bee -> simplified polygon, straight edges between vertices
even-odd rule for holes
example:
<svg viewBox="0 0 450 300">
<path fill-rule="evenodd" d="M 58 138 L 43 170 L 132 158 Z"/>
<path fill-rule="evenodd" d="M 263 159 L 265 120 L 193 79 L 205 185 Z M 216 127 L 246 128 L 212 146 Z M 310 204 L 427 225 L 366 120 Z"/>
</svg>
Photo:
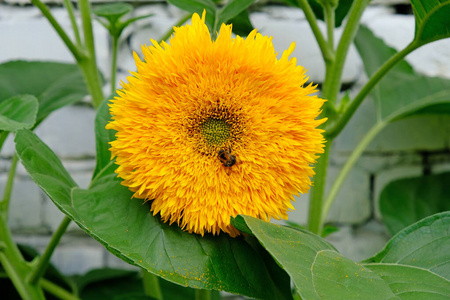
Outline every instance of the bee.
<svg viewBox="0 0 450 300">
<path fill-rule="evenodd" d="M 222 149 L 218 153 L 218 158 L 222 164 L 226 167 L 230 167 L 231 168 L 236 162 L 236 156 L 232 155 L 231 154 L 231 153 L 227 151 Z"/>
</svg>

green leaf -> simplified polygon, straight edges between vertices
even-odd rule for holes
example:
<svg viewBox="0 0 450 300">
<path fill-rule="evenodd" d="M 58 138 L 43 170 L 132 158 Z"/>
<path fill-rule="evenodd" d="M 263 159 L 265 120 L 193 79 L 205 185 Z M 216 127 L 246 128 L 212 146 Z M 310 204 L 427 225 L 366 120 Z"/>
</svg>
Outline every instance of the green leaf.
<svg viewBox="0 0 450 300">
<path fill-rule="evenodd" d="M 110 23 L 115 23 L 119 18 L 128 13 L 132 11 L 133 7 L 131 4 L 126 3 L 116 2 L 117 3 L 112 3 L 102 4 L 97 6 L 93 9 L 93 13 L 99 17 L 103 17 L 109 20 Z"/>
<path fill-rule="evenodd" d="M 336 28 L 341 26 L 343 21 L 347 15 L 353 3 L 353 0 L 339 0 L 338 6 L 337 7 L 335 11 L 335 26 Z M 317 19 L 324 21 L 324 12 L 322 7 L 317 1 L 313 0 L 308 0 L 308 2 L 312 9 Z M 300 8 L 297 0 L 283 0 L 287 3 L 293 6 L 298 7 Z"/>
<path fill-rule="evenodd" d="M 78 186 L 51 149 L 46 145 L 32 132 L 24 129 L 17 132 L 15 137 L 16 151 L 26 170 L 30 176 L 50 198 L 61 199 L 58 203 L 63 205 L 71 200 L 73 190 Z M 60 209 L 64 211 L 64 207 L 59 207 Z"/>
<path fill-rule="evenodd" d="M 317 294 L 313 284 L 311 269 L 315 260 L 317 253 L 322 250 L 336 250 L 333 246 L 319 237 L 305 230 L 291 228 L 273 224 L 252 217 L 239 215 L 232 222 L 233 226 L 244 232 L 254 235 L 265 249 L 270 253 L 282 268 L 289 274 L 297 289 L 303 299 L 319 299 L 319 295 Z"/>
<path fill-rule="evenodd" d="M 235 17 L 231 19 L 227 22 L 232 24 L 232 32 L 240 36 L 247 36 L 254 28 L 249 17 L 249 14 L 247 10 L 245 10 Z"/>
<path fill-rule="evenodd" d="M 393 237 L 387 244 L 384 249 L 374 256 L 364 261 L 367 263 L 389 263 L 407 265 L 426 269 L 443 277 L 450 281 L 450 233 L 449 229 L 450 225 L 450 212 L 442 212 L 426 218 L 408 227 Z"/>
<path fill-rule="evenodd" d="M 391 299 L 397 299 L 385 281 L 380 276 L 361 265 L 346 258 L 334 251 L 330 250 L 318 251 L 311 269 L 312 277 L 312 282 L 317 294 L 320 295 L 320 299 L 362 299 L 366 300 Z"/>
<path fill-rule="evenodd" d="M 379 204 L 384 223 L 391 234 L 393 235 L 408 226 L 428 216 L 445 211 L 450 211 L 450 203 L 449 199 L 450 191 L 450 173 L 444 173 L 442 174 L 403 179 L 391 182 L 381 192 Z"/>
<path fill-rule="evenodd" d="M 413 299 L 442 300 L 448 299 L 450 292 L 450 281 L 427 270 L 415 267 L 402 265 L 390 264 L 368 264 L 364 265 L 373 272 L 379 275 L 390 287 L 396 296 L 405 300 Z"/>
<path fill-rule="evenodd" d="M 450 112 L 450 80 L 434 77 L 429 77 L 422 75 L 416 73 L 406 61 L 402 61 L 387 74 L 374 89 L 372 94 L 376 107 L 377 119 L 382 122 L 390 122 L 416 114 L 427 112 L 427 109 L 437 105 L 446 107 Z M 371 31 L 365 27 L 361 26 L 355 39 L 355 44 L 362 58 L 366 72 L 370 76 L 386 61 L 397 52 L 395 50 L 385 45 L 381 39 L 375 37 Z"/>
<path fill-rule="evenodd" d="M 206 23 L 212 30 L 214 27 L 216 16 L 216 12 L 217 8 L 214 2 L 210 0 L 166 0 L 171 4 L 191 13 L 196 13 L 202 16 L 203 11 L 206 10 Z"/>
<path fill-rule="evenodd" d="M 93 178 L 103 169 L 109 166 L 115 169 L 114 163 L 111 160 L 111 153 L 109 150 L 109 142 L 115 139 L 115 130 L 106 130 L 105 126 L 106 126 L 111 119 L 111 117 L 108 104 L 109 100 L 104 100 L 100 105 L 97 110 L 95 120 L 96 147 L 96 166 L 93 174 Z M 110 99 L 113 97 L 108 97 Z"/>
<path fill-rule="evenodd" d="M 233 18 L 237 16 L 249 7 L 255 0 L 231 0 L 221 9 L 219 10 L 218 19 L 217 23 L 218 21 L 219 26 L 223 23 L 225 23 Z"/>
<path fill-rule="evenodd" d="M 184 232 L 175 224 L 171 226 L 161 221 L 159 217 L 151 215 L 148 203 L 142 205 L 142 200 L 130 198 L 134 194 L 122 185 L 110 168 L 106 167 L 107 171 L 101 170 L 87 191 L 77 187 L 54 153 L 35 134 L 22 129 L 16 136 L 16 149 L 20 159 L 32 178 L 49 196 L 59 209 L 71 218 L 85 231 L 100 242 L 111 252 L 131 264 L 135 265 L 175 283 L 196 288 L 222 290 L 255 298 L 274 299 L 285 299 L 286 291 L 281 291 L 273 282 L 263 258 L 242 238 L 232 238 L 226 234 L 201 236 Z"/>
<path fill-rule="evenodd" d="M 55 110 L 66 105 L 82 100 L 84 96 L 88 95 L 88 91 L 82 74 L 77 65 L 51 62 L 38 62 L 13 61 L 0 64 L 0 102 L 17 95 L 28 94 L 35 96 L 39 102 L 39 109 L 36 122 L 38 123 L 43 120 L 46 116 Z"/>
<path fill-rule="evenodd" d="M 416 24 L 414 41 L 419 43 L 421 45 L 445 38 L 450 37 L 450 0 L 410 0 L 411 2 L 415 17 Z"/>
<path fill-rule="evenodd" d="M 20 129 L 30 129 L 35 124 L 38 107 L 38 100 L 34 96 L 28 95 L 20 95 L 8 99 L 0 103 L 0 130 L 9 131 L 14 131 Z"/>
</svg>

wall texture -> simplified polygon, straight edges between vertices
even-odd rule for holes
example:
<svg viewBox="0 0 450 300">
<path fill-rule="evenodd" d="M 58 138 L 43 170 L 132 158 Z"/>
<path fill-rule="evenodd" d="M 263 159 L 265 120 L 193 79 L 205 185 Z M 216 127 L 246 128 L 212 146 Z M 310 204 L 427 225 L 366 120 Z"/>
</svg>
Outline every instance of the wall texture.
<svg viewBox="0 0 450 300">
<path fill-rule="evenodd" d="M 380 220 L 380 215 L 377 209 L 377 199 L 384 186 L 393 179 L 419 175 L 425 172 L 439 173 L 450 169 L 450 116 L 422 116 L 393 123 L 380 133 L 368 147 L 347 178 L 327 219 L 340 227 L 340 231 L 328 237 L 344 255 L 355 260 L 365 258 L 381 249 L 389 237 Z M 0 3 L 0 63 L 16 59 L 73 62 L 71 55 L 39 11 L 24 0 L 7 0 Z M 95 164 L 94 112 L 87 101 L 55 112 L 40 125 L 36 132 L 58 155 L 79 185 L 86 188 Z M 269 5 L 257 5 L 251 15 L 252 24 L 263 34 L 273 36 L 273 41 L 278 52 L 282 52 L 294 40 L 297 47 L 293 54 L 298 59 L 298 63 L 306 67 L 311 80 L 320 84 L 324 73 L 324 67 L 318 47 L 302 12 L 296 9 L 273 3 Z M 18 242 L 32 245 L 42 252 L 51 235 L 63 218 L 62 214 L 28 176 L 23 167 L 19 166 L 12 197 L 10 225 Z M 125 31 L 120 45 L 119 56 L 119 79 L 125 79 L 129 70 L 135 70 L 131 51 L 139 51 L 141 44 L 150 43 L 150 38 L 157 39 L 183 15 L 181 11 L 160 1 L 139 1 L 139 7 L 134 13 L 138 15 L 153 13 L 153 17 L 140 21 Z M 72 223 L 53 257 L 53 261 L 66 274 L 82 273 L 95 267 L 130 267 L 109 253 L 98 243 L 86 235 Z M 401 49 L 412 40 L 414 33 L 414 18 L 412 14 L 398 14 L 408 10 L 405 1 L 375 0 L 363 16 L 363 23 L 392 47 Z M 373 103 L 368 99 L 358 110 L 353 119 L 334 144 L 328 181 L 332 182 L 341 167 L 364 134 L 375 122 Z M 450 78 L 450 38 L 424 46 L 406 58 L 416 70 L 427 75 Z M 351 87 L 352 92 L 358 91 L 366 79 L 356 50 L 352 47 L 344 69 L 344 83 Z M 106 30 L 96 22 L 94 28 L 99 66 L 106 77 L 109 73 L 110 43 Z M 14 146 L 9 138 L 0 156 L 0 191 L 4 187 Z M 290 214 L 290 220 L 300 223 L 306 222 L 308 195 L 301 195 L 295 204 L 296 210 Z M 65 10 L 58 5 L 53 5 L 51 11 L 67 31 L 71 32 L 70 23 Z"/>
</svg>

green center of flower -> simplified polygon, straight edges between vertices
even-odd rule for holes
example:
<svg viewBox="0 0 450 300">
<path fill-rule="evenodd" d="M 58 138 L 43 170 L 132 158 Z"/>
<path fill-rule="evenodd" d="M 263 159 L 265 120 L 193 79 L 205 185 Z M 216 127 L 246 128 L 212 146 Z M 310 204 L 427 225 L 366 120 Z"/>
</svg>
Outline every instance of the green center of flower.
<svg viewBox="0 0 450 300">
<path fill-rule="evenodd" d="M 226 142 L 230 135 L 230 125 L 225 121 L 221 119 L 214 118 L 210 118 L 200 125 L 201 132 L 208 144 L 215 146 L 221 145 Z"/>
</svg>

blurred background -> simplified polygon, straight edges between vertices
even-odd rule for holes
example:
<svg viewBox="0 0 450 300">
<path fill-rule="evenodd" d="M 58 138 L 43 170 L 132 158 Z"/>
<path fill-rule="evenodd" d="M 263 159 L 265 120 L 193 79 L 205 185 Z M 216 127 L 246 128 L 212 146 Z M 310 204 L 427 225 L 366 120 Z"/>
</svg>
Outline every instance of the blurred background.
<svg viewBox="0 0 450 300">
<path fill-rule="evenodd" d="M 381 219 L 378 203 L 382 189 L 395 179 L 442 173 L 450 170 L 450 115 L 423 115 L 399 121 L 388 125 L 369 145 L 350 173 L 337 197 L 327 220 L 339 230 L 327 237 L 344 256 L 356 260 L 368 257 L 381 249 L 390 236 Z M 73 57 L 39 10 L 26 0 L 0 0 L 0 64 L 12 60 L 35 60 L 65 62 L 74 62 Z M 94 111 L 88 100 L 56 111 L 41 124 L 36 131 L 40 138 L 55 151 L 78 184 L 86 188 L 95 165 Z M 318 46 L 301 10 L 289 6 L 281 0 L 274 1 L 260 0 L 248 8 L 251 23 L 261 34 L 272 36 L 276 51 L 281 53 L 295 40 L 296 48 L 292 56 L 297 57 L 298 63 L 306 68 L 311 81 L 320 85 L 324 77 L 324 65 Z M 9 222 L 17 242 L 30 245 L 41 253 L 64 216 L 29 177 L 23 167 L 19 166 L 13 191 Z M 135 6 L 134 15 L 154 14 L 126 28 L 119 42 L 118 75 L 117 81 L 124 80 L 135 68 L 132 52 L 140 50 L 141 44 L 150 44 L 150 39 L 158 40 L 187 13 L 163 1 L 124 1 Z M 103 267 L 134 268 L 114 256 L 72 223 L 52 258 L 52 262 L 65 274 L 81 274 L 91 269 Z M 408 0 L 374 0 L 362 16 L 362 23 L 393 48 L 403 49 L 414 37 L 414 16 Z M 333 145 L 328 183 L 331 185 L 339 170 L 362 137 L 375 123 L 374 104 L 368 99 L 361 106 L 352 120 Z M 450 38 L 426 45 L 405 58 L 417 72 L 430 76 L 437 76 L 450 79 Z M 343 89 L 354 95 L 366 80 L 361 60 L 354 46 L 350 51 L 344 70 Z M 94 20 L 94 30 L 98 63 L 103 74 L 108 81 L 111 52 L 110 48 L 111 42 L 107 30 Z M 11 159 L 14 152 L 14 145 L 10 136 L 0 156 L 0 189 L 4 188 Z M 294 206 L 296 210 L 290 213 L 289 220 L 301 224 L 305 224 L 308 210 L 308 194 L 299 196 Z M 49 5 L 53 14 L 67 32 L 72 33 L 69 18 L 60 1 L 42 1 Z M 91 1 L 93 6 L 112 1 Z M 336 35 L 341 34 L 341 28 L 336 28 Z M 109 87 L 105 85 L 105 93 L 109 92 Z M 325 30 L 324 24 L 320 23 L 321 29 Z"/>
</svg>

